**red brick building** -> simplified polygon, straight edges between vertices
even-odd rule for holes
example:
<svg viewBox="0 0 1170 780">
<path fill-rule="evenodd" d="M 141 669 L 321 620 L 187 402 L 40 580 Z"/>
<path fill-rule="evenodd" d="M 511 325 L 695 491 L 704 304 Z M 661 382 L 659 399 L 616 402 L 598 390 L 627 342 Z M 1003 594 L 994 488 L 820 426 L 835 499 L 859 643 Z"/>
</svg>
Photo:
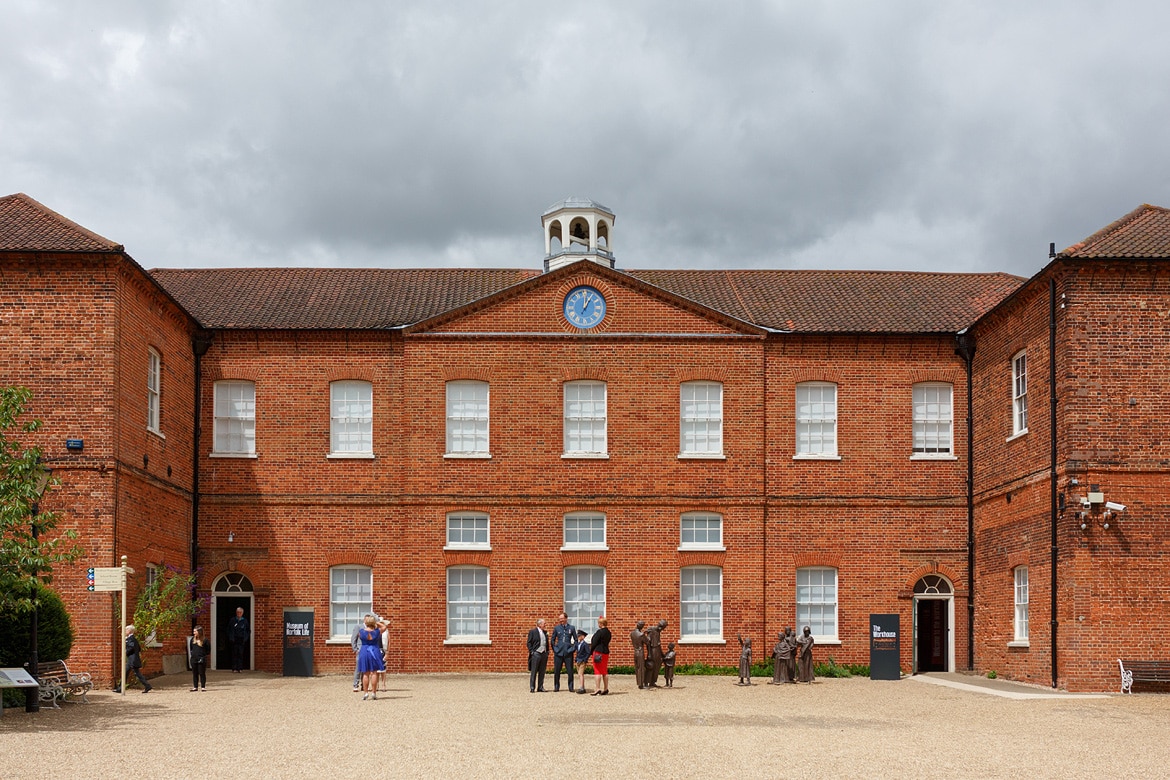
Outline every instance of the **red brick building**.
<svg viewBox="0 0 1170 780">
<path fill-rule="evenodd" d="M 821 659 L 868 662 L 871 613 L 899 615 L 903 671 L 982 669 L 1069 689 L 1105 689 L 1117 684 L 1116 656 L 1164 657 L 1157 632 L 1170 613 L 1165 595 L 1167 502 L 1158 495 L 1167 473 L 1162 336 L 1170 303 L 1164 260 L 1170 256 L 1170 212 L 1146 206 L 1058 256 L 1030 281 L 1004 274 L 801 271 L 659 271 L 614 269 L 614 213 L 591 201 L 568 199 L 545 212 L 545 264 L 511 269 L 143 269 L 122 249 L 20 194 L 0 199 L 0 383 L 32 386 L 43 446 L 62 485 L 47 499 L 80 534 L 88 555 L 54 579 L 84 632 L 73 654 L 111 678 L 119 649 L 112 597 L 84 591 L 84 567 L 115 565 L 123 554 L 140 573 L 161 565 L 198 568 L 218 668 L 226 667 L 226 620 L 241 605 L 255 624 L 249 667 L 281 671 L 284 609 L 314 613 L 313 661 L 316 672 L 352 671 L 349 635 L 356 619 L 371 609 L 392 619 L 392 671 L 524 669 L 523 634 L 535 619 L 565 610 L 587 630 L 605 613 L 620 638 L 637 619 L 666 620 L 683 662 L 734 663 L 738 634 L 751 635 L 762 652 L 785 626 L 812 626 Z M 84 439 L 83 451 L 65 450 L 65 439 Z M 147 662 L 181 651 L 177 640 Z M 613 662 L 631 662 L 621 640 Z"/>
</svg>

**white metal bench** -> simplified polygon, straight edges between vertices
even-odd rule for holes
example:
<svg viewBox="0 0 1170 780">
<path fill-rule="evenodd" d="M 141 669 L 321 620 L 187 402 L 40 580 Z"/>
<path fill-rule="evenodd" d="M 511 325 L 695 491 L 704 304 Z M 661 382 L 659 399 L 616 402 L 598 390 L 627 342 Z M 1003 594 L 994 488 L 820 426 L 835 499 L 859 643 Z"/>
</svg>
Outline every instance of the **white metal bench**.
<svg viewBox="0 0 1170 780">
<path fill-rule="evenodd" d="M 1125 660 L 1118 659 L 1121 675 L 1121 693 L 1132 693 L 1132 684 L 1137 681 L 1170 683 L 1170 661 Z"/>
</svg>

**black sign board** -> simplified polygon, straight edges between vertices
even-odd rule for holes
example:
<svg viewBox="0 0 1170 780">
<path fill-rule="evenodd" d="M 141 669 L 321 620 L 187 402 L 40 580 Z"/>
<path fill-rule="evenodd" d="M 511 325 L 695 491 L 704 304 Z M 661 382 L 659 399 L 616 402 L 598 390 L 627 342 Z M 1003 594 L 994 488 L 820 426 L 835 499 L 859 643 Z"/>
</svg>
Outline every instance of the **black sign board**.
<svg viewBox="0 0 1170 780">
<path fill-rule="evenodd" d="M 313 676 L 313 653 L 314 613 L 311 608 L 285 608 L 283 612 L 283 675 L 288 676 Z"/>
<path fill-rule="evenodd" d="M 870 678 L 874 680 L 897 680 L 901 678 L 900 659 L 900 616 L 896 614 L 870 614 Z"/>
</svg>

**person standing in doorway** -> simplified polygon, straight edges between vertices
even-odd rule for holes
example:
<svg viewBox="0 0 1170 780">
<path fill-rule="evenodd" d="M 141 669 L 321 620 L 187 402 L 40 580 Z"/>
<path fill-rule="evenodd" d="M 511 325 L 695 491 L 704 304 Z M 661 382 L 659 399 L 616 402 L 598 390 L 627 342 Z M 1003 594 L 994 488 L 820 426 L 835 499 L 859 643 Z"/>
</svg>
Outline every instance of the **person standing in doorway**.
<svg viewBox="0 0 1170 780">
<path fill-rule="evenodd" d="M 554 692 L 559 692 L 562 666 L 567 674 L 569 691 L 574 692 L 574 654 L 576 642 L 576 628 L 567 622 L 567 614 L 563 612 L 558 615 L 558 620 L 552 631 L 551 641 L 554 660 Z"/>
<path fill-rule="evenodd" d="M 243 607 L 237 607 L 235 616 L 231 620 L 229 626 L 229 639 L 232 649 L 232 673 L 240 673 L 244 664 L 245 655 L 250 637 L 251 631 L 249 621 L 244 615 Z"/>
<path fill-rule="evenodd" d="M 195 626 L 192 632 L 192 636 L 188 639 L 188 655 L 189 663 L 192 673 L 192 687 L 189 691 L 206 690 L 206 664 L 210 649 L 201 626 Z"/>
</svg>

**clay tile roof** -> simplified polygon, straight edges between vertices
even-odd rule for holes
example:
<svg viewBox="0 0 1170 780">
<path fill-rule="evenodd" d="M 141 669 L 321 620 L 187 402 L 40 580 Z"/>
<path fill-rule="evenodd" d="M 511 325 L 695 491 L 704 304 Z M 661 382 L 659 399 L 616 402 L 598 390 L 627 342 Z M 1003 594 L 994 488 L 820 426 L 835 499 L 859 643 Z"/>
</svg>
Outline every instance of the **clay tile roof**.
<svg viewBox="0 0 1170 780">
<path fill-rule="evenodd" d="M 380 329 L 404 326 L 478 300 L 539 274 L 537 270 L 507 269 L 366 269 L 298 268 L 239 268 L 231 269 L 156 269 L 149 272 L 156 281 L 205 327 L 252 329 Z"/>
<path fill-rule="evenodd" d="M 798 332 L 844 333 L 922 333 L 957 332 L 975 321 L 1021 285 L 1025 279 L 1004 273 L 965 274 L 869 271 L 765 270 L 713 271 L 665 270 L 661 271 L 629 271 L 631 275 L 686 298 L 763 327 Z"/>
<path fill-rule="evenodd" d="M 1082 241 L 1069 247 L 1060 254 L 1068 257 L 1086 259 L 1106 259 L 1139 258 L 1147 259 L 1170 258 L 1170 210 L 1146 204 L 1141 206 Z"/>
<path fill-rule="evenodd" d="M 121 252 L 123 247 L 71 221 L 23 193 L 0 197 L 0 251 L 57 252 Z"/>
</svg>

